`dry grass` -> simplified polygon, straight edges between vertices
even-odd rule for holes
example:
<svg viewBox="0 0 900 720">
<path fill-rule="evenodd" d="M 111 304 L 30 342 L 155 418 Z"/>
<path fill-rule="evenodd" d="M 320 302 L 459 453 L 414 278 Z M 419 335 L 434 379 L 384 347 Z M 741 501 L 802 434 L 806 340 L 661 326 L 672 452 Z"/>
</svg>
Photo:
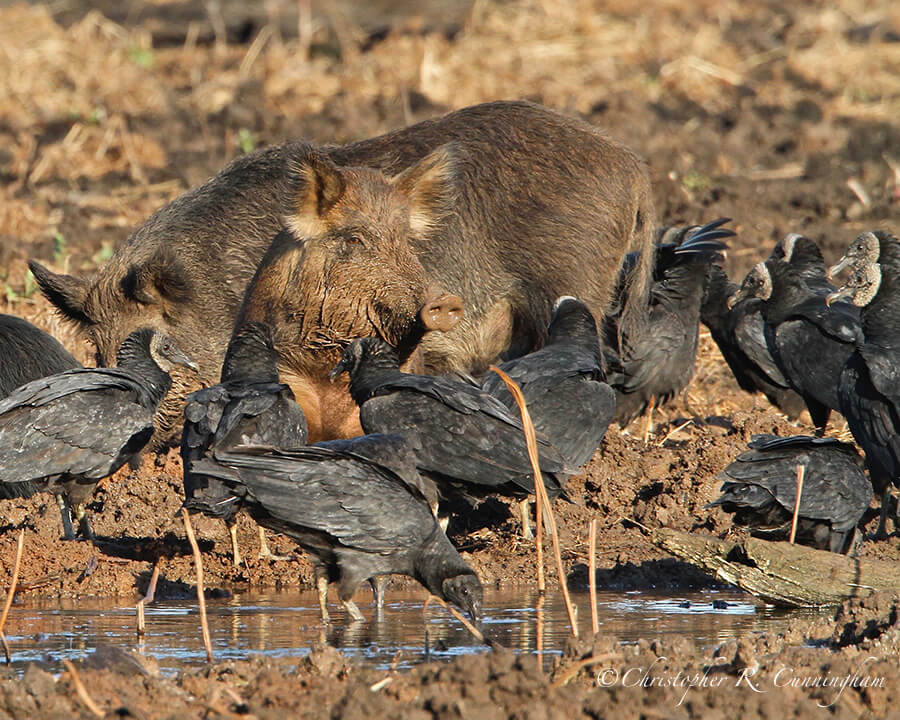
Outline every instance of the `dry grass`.
<svg viewBox="0 0 900 720">
<path fill-rule="evenodd" d="M 88 272 L 102 262 L 109 249 L 154 210 L 234 157 L 260 143 L 280 139 L 281 128 L 305 128 L 304 119 L 352 111 L 354 116 L 311 127 L 317 140 L 344 141 L 389 129 L 377 108 L 403 108 L 403 118 L 411 118 L 410 93 L 419 93 L 449 109 L 497 98 L 530 97 L 564 110 L 586 113 L 609 98 L 635 98 L 635 108 L 669 97 L 684 97 L 711 113 L 734 111 L 745 89 L 755 93 L 757 103 L 788 107 L 811 97 L 822 110 L 824 121 L 804 126 L 795 140 L 807 152 L 844 146 L 849 132 L 832 121 L 839 116 L 891 121 L 900 114 L 900 43 L 881 41 L 886 30 L 900 31 L 900 11 L 891 0 L 844 0 L 828 7 L 795 3 L 786 14 L 756 3 L 667 0 L 636 6 L 623 0 L 475 0 L 460 32 L 451 39 L 439 31 L 395 32 L 363 53 L 359 44 L 366 35 L 346 17 L 324 17 L 321 3 L 312 2 L 313 17 L 303 20 L 304 38 L 282 37 L 271 25 L 262 26 L 247 44 L 201 43 L 193 25 L 181 46 L 154 47 L 148 27 L 124 28 L 92 11 L 69 27 L 59 26 L 46 6 L 15 5 L 0 11 L 0 308 L 26 316 L 58 335 L 80 358 L 88 357 L 71 333 L 60 327 L 25 277 L 23 258 L 38 255 L 56 269 Z M 709 162 L 722 173 L 760 178 L 793 178 L 804 172 L 803 163 L 757 167 L 725 150 Z M 688 150 L 666 160 L 691 206 L 698 206 L 706 178 L 688 176 L 698 161 Z M 663 142 L 640 117 L 615 131 L 658 162 Z M 859 42 L 851 31 L 868 25 L 874 28 L 869 42 Z M 697 372 L 706 381 L 718 380 L 715 361 Z M 776 221 L 754 218 L 755 230 L 767 232 Z M 62 228 L 68 249 L 52 253 Z M 686 122 L 682 135 L 689 142 L 694 120 Z M 309 52 L 315 46 L 337 48 L 336 52 Z M 779 82 L 790 74 L 803 82 Z"/>
</svg>

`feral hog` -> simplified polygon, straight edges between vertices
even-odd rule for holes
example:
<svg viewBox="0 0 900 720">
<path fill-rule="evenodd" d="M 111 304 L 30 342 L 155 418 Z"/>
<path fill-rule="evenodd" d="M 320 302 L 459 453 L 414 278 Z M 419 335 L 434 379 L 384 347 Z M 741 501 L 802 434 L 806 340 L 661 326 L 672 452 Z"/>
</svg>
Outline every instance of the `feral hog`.
<svg viewBox="0 0 900 720">
<path fill-rule="evenodd" d="M 338 167 L 312 147 L 297 148 L 287 162 L 292 191 L 285 214 L 286 229 L 277 236 L 263 259 L 251 284 L 236 326 L 257 322 L 273 327 L 281 380 L 290 386 L 306 416 L 311 440 L 360 435 L 358 412 L 344 382 L 333 384 L 328 376 L 346 346 L 356 338 L 377 335 L 399 349 L 407 365 L 422 370 L 412 354 L 425 334 L 431 330 L 449 331 L 462 317 L 462 300 L 429 286 L 428 277 L 409 240 L 425 236 L 447 211 L 453 196 L 448 181 L 450 149 L 445 145 L 391 179 L 374 169 L 361 167 Z"/>
<path fill-rule="evenodd" d="M 627 251 L 644 250 L 629 282 L 622 319 L 623 326 L 640 323 L 646 312 L 647 287 L 652 268 L 653 211 L 647 168 L 638 156 L 588 124 L 528 102 L 497 102 L 474 106 L 372 139 L 341 146 L 318 148 L 318 153 L 356 182 L 363 167 L 379 171 L 378 182 L 390 185 L 390 204 L 407 191 L 399 179 L 414 166 L 427 189 L 405 198 L 408 216 L 391 227 L 409 226 L 408 244 L 426 272 L 425 293 L 418 287 L 401 314 L 408 323 L 415 298 L 422 309 L 433 299 L 426 290 L 434 286 L 465 299 L 465 314 L 450 332 L 426 334 L 420 345 L 426 371 L 482 370 L 502 352 L 512 357 L 542 344 L 553 301 L 562 294 L 578 296 L 598 316 L 608 311 L 618 270 Z M 296 247 L 315 237 L 327 246 L 332 206 L 299 202 L 305 193 L 297 167 L 312 149 L 305 143 L 289 143 L 241 158 L 204 185 L 157 212 L 97 274 L 89 280 L 54 274 L 34 263 L 33 270 L 43 291 L 65 315 L 81 323 L 97 345 L 101 361 L 132 328 L 147 324 L 165 329 L 199 364 L 204 382 L 215 382 L 244 289 L 270 242 L 286 224 Z M 260 270 L 258 286 L 268 288 L 248 295 L 248 309 L 283 301 L 291 273 L 280 275 L 295 252 L 283 249 L 292 242 L 282 234 L 266 261 L 278 269 Z M 304 362 L 292 371 L 283 339 L 279 344 L 286 381 L 293 375 L 301 379 L 291 384 L 302 406 L 322 376 L 308 377 Z M 352 292 L 330 285 L 311 290 L 313 297 L 328 292 L 333 302 L 361 302 Z M 394 339 L 394 333 L 373 321 L 367 333 Z M 349 237 L 350 221 L 339 202 L 341 237 Z M 285 339 L 290 322 L 301 328 L 300 318 L 287 317 L 275 333 Z M 438 317 L 459 315 L 438 302 Z M 304 331 L 296 330 L 296 340 L 309 341 Z M 282 279 L 260 282 L 265 274 Z"/>
</svg>

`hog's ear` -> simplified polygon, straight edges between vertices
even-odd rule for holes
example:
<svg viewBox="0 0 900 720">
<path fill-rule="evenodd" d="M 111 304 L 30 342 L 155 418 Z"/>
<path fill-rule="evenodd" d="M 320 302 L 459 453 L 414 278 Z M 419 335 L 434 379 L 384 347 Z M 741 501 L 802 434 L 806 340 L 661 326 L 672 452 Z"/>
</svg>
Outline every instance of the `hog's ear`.
<svg viewBox="0 0 900 720">
<path fill-rule="evenodd" d="M 408 197 L 410 208 L 410 225 L 413 232 L 419 235 L 426 235 L 433 226 L 439 223 L 442 217 L 450 212 L 456 201 L 457 188 L 456 181 L 455 148 L 451 142 L 436 149 L 413 166 L 405 170 L 391 179 L 394 188 Z"/>
<path fill-rule="evenodd" d="M 85 326 L 93 324 L 92 319 L 86 314 L 85 303 L 90 283 L 84 279 L 64 274 L 56 274 L 34 260 L 30 260 L 28 264 L 42 292 L 53 305 L 68 319 Z"/>
<path fill-rule="evenodd" d="M 300 158 L 288 160 L 288 174 L 290 193 L 285 221 L 287 226 L 298 239 L 318 235 L 325 230 L 325 217 L 344 194 L 346 183 L 342 172 L 330 159 L 316 152 L 310 152 Z"/>
<path fill-rule="evenodd" d="M 127 298 L 143 304 L 156 304 L 161 305 L 183 303 L 191 298 L 191 287 L 188 274 L 182 261 L 169 251 L 160 250 L 147 261 L 138 265 L 132 265 L 121 281 L 120 286 L 123 293 Z"/>
</svg>

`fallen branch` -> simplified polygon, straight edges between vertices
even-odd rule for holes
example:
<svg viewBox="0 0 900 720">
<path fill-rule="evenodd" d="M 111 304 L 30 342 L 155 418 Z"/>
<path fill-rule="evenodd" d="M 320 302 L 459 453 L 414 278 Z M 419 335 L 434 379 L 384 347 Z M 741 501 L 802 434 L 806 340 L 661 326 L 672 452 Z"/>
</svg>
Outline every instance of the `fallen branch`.
<svg viewBox="0 0 900 720">
<path fill-rule="evenodd" d="M 514 398 L 520 410 L 527 448 L 534 474 L 535 493 L 537 497 L 537 502 L 542 505 L 545 513 L 544 520 L 547 524 L 552 539 L 560 586 L 563 596 L 573 637 L 579 637 L 576 612 L 569 595 L 566 578 L 561 559 L 561 552 L 556 523 L 540 470 L 535 430 L 529 414 L 525 400 L 520 388 L 508 375 L 496 366 L 492 365 L 488 368 L 498 374 Z"/>
<path fill-rule="evenodd" d="M 430 600 L 433 600 L 454 617 L 461 622 L 466 629 L 480 642 L 485 643 L 486 640 L 482 632 L 471 623 L 468 619 L 438 596 L 432 595 L 426 599 L 425 607 L 423 607 L 423 613 Z"/>
<path fill-rule="evenodd" d="M 799 517 L 799 512 L 802 492 L 805 472 L 805 466 L 799 463 L 796 467 L 796 477 L 797 479 L 795 505 L 794 503 L 791 529 L 789 539 L 790 544 L 794 544 Z"/>
<path fill-rule="evenodd" d="M 78 695 L 81 700 L 94 715 L 99 718 L 103 718 L 105 714 L 89 695 L 74 666 L 69 660 L 65 659 L 61 662 L 69 673 Z"/>
<path fill-rule="evenodd" d="M 160 559 L 157 559 L 154 566 L 149 585 L 145 596 L 140 599 L 137 604 L 137 635 L 139 638 L 144 636 L 145 632 L 145 605 L 153 601 L 160 571 Z"/>
<path fill-rule="evenodd" d="M 599 628 L 596 583 L 596 538 L 597 522 L 596 518 L 591 518 L 589 525 L 589 560 L 588 564 L 589 572 L 589 590 L 591 610 L 591 620 L 592 634 L 597 635 Z"/>
<path fill-rule="evenodd" d="M 181 510 L 188 539 L 193 551 L 196 572 L 197 590 L 202 632 L 206 653 L 208 663 L 213 663 L 213 658 L 211 640 L 207 621 L 204 590 L 203 583 L 203 571 L 202 558 L 191 523 L 188 511 L 183 508 Z"/>
<path fill-rule="evenodd" d="M 839 605 L 845 598 L 867 596 L 882 589 L 900 593 L 900 566 L 895 562 L 870 559 L 865 560 L 785 542 L 773 542 L 750 537 L 739 542 L 722 540 L 706 535 L 663 528 L 652 531 L 650 538 L 652 543 L 677 557 L 714 575 L 721 580 L 735 585 L 767 602 L 784 607 L 816 607 Z"/>
<path fill-rule="evenodd" d="M 20 530 L 17 542 L 17 546 L 12 575 L 10 585 L 0 619 L 0 635 L 6 656 L 6 664 L 10 664 L 11 660 L 7 641 L 3 631 L 4 626 L 16 592 L 24 544 L 24 528 Z"/>
<path fill-rule="evenodd" d="M 621 656 L 614 653 L 607 653 L 599 656 L 593 656 L 583 659 L 566 669 L 565 673 L 551 683 L 551 687 L 557 688 L 566 685 L 570 680 L 574 678 L 581 669 L 610 660 Z"/>
</svg>

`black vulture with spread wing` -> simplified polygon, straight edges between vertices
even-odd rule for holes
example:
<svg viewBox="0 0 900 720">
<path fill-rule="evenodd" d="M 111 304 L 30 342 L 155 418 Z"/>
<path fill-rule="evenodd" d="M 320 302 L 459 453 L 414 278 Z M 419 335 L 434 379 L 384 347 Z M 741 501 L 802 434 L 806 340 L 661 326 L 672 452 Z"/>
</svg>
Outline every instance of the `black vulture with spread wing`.
<svg viewBox="0 0 900 720">
<path fill-rule="evenodd" d="M 620 336 L 617 314 L 607 314 L 604 323 L 604 341 L 608 362 L 608 382 L 616 392 L 615 420 L 622 428 L 640 415 L 666 402 L 686 387 L 694 373 L 698 341 L 700 310 L 709 280 L 710 266 L 722 258 L 721 254 L 727 247 L 720 239 L 736 234 L 723 226 L 729 219 L 720 219 L 701 227 L 688 227 L 667 235 L 674 242 L 665 242 L 657 247 L 655 278 L 651 288 L 647 322 L 639 337 Z"/>
<path fill-rule="evenodd" d="M 150 329 L 140 329 L 128 336 L 118 351 L 116 368 L 77 368 L 36 380 L 19 388 L 0 403 L 0 483 L 29 486 L 36 490 L 49 490 L 60 497 L 65 538 L 74 539 L 70 507 L 75 509 L 83 536 L 93 537 L 83 505 L 99 481 L 113 473 L 140 452 L 153 434 L 153 413 L 170 386 L 169 370 L 176 364 L 194 366 L 167 335 Z"/>
<path fill-rule="evenodd" d="M 396 573 L 413 577 L 434 594 L 460 607 L 477 623 L 481 621 L 482 587 L 474 571 L 468 566 L 444 534 L 425 495 L 410 478 L 408 466 L 404 477 L 372 457 L 396 448 L 396 438 L 369 437 L 318 444 L 291 450 L 245 447 L 233 451 L 213 450 L 211 455 L 195 462 L 195 470 L 223 481 L 260 525 L 288 535 L 317 559 L 316 574 L 323 620 L 327 621 L 326 593 L 328 581 L 338 582 L 339 598 L 354 621 L 364 619 L 351 598 L 359 585 L 368 579 L 376 589 L 378 579 Z"/>
<path fill-rule="evenodd" d="M 605 380 L 602 355 L 595 319 L 585 304 L 573 297 L 565 296 L 557 299 L 549 325 L 547 342 L 541 349 L 498 365 L 520 386 L 536 431 L 545 435 L 561 453 L 570 467 L 578 468 L 588 462 L 602 441 L 615 410 L 615 394 Z M 514 399 L 497 373 L 489 372 L 482 381 L 481 388 L 501 401 L 514 417 L 519 411 Z"/>
<path fill-rule="evenodd" d="M 350 393 L 359 406 L 362 427 L 368 433 L 398 433 L 407 440 L 415 453 L 418 468 L 434 479 L 443 493 L 450 486 L 462 487 L 467 495 L 498 494 L 521 497 L 535 491 L 521 423 L 499 400 L 468 383 L 448 376 L 421 376 L 400 372 L 396 349 L 377 338 L 365 338 L 352 342 L 331 375 L 346 371 L 350 374 Z M 559 451 L 545 438 L 538 436 L 540 465 L 550 497 L 562 493 L 564 476 L 572 473 Z"/>
</svg>

